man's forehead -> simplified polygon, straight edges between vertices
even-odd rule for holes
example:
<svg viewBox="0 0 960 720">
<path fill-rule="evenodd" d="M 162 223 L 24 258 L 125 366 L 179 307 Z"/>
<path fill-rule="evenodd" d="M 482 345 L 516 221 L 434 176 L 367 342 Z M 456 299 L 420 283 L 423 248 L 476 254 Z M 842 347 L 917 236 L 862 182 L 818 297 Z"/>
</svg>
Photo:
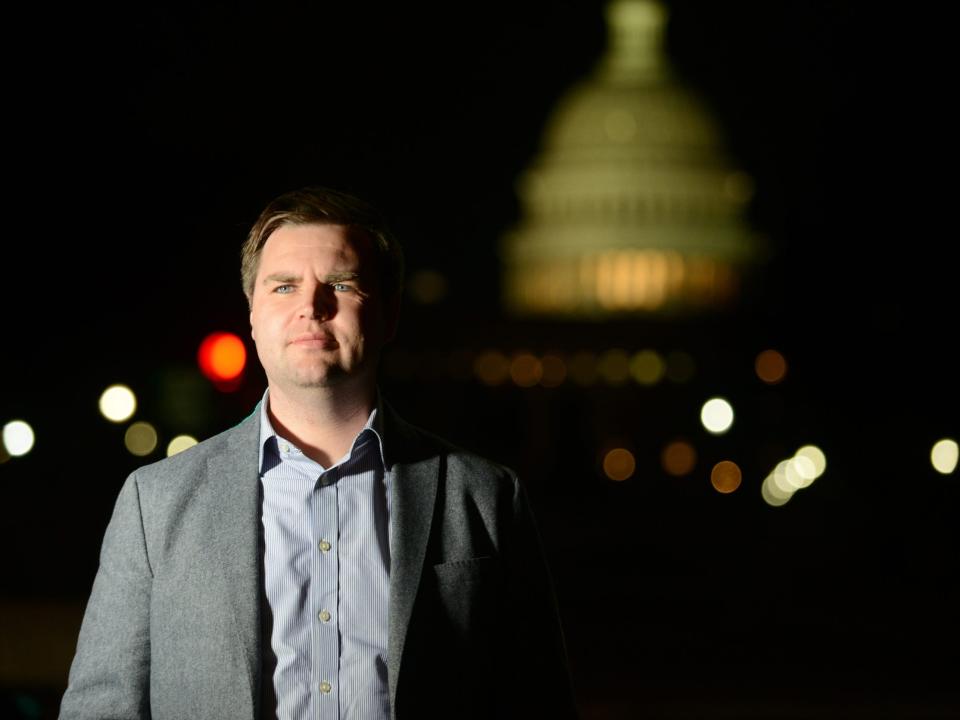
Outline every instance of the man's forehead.
<svg viewBox="0 0 960 720">
<path fill-rule="evenodd" d="M 371 280 L 380 272 L 373 238 L 363 229 L 336 224 L 306 223 L 301 224 L 287 223 L 277 228 L 266 240 L 260 255 L 257 272 L 261 282 L 265 283 L 282 277 L 289 280 L 302 279 L 302 270 L 305 263 L 312 264 L 314 260 L 319 261 L 324 278 L 351 277 Z"/>
<path fill-rule="evenodd" d="M 269 235 L 261 250 L 261 259 L 296 254 L 304 249 L 316 248 L 319 254 L 332 254 L 339 258 L 350 259 L 355 257 L 365 264 L 374 258 L 373 239 L 364 230 L 335 224 L 290 224 L 280 226 Z"/>
</svg>

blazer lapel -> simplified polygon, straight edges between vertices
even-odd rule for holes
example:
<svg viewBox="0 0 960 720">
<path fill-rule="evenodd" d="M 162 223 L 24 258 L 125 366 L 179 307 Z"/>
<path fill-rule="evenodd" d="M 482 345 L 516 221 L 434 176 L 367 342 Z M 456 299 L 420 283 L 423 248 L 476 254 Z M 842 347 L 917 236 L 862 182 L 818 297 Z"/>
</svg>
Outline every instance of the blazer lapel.
<svg viewBox="0 0 960 720">
<path fill-rule="evenodd" d="M 421 435 L 401 418 L 384 402 L 386 426 L 385 441 L 388 450 L 386 460 L 391 479 L 391 523 L 392 527 L 389 614 L 388 659 L 388 677 L 391 708 L 396 706 L 397 682 L 402 655 L 414 603 L 420 583 L 437 493 L 441 463 L 437 451 L 427 452 Z"/>
<path fill-rule="evenodd" d="M 260 598 L 262 584 L 259 539 L 260 491 L 258 459 L 259 425 L 259 404 L 256 411 L 232 430 L 227 442 L 227 452 L 208 458 L 208 471 L 212 486 L 210 516 L 214 539 L 234 615 L 236 630 L 246 658 L 252 718 L 258 705 L 261 646 L 260 628 L 261 616 Z"/>
</svg>

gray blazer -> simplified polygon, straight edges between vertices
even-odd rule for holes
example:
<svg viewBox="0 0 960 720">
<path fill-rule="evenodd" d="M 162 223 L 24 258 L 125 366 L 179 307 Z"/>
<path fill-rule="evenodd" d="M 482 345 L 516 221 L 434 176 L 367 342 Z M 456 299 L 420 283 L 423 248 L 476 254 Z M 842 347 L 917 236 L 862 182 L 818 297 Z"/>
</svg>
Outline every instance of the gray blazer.
<svg viewBox="0 0 960 720">
<path fill-rule="evenodd" d="M 255 412 L 237 426 L 179 454 L 134 471 L 121 490 L 103 542 L 99 568 L 87 606 L 60 718 L 123 718 L 252 720 L 261 717 L 261 696 L 271 678 L 262 678 L 263 617 L 258 460 L 259 412 Z M 386 461 L 392 478 L 392 536 L 389 614 L 388 680 L 393 716 L 400 719 L 429 716 L 478 718 L 523 717 L 576 717 L 555 600 L 533 522 L 522 490 L 513 471 L 455 447 L 403 421 L 385 404 Z"/>
</svg>

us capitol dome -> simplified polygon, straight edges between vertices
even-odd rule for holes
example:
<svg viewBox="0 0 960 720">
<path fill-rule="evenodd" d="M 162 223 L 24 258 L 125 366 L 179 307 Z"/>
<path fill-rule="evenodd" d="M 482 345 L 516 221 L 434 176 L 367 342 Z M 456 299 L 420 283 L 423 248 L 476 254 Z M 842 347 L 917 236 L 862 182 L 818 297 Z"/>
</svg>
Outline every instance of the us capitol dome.
<svg viewBox="0 0 960 720">
<path fill-rule="evenodd" d="M 647 313 L 693 313 L 726 305 L 737 295 L 742 271 L 758 254 L 757 239 L 743 219 L 752 184 L 727 158 L 717 126 L 699 100 L 672 74 L 664 49 L 665 10 L 655 0 L 616 0 L 607 7 L 608 49 L 590 78 L 571 89 L 556 107 L 546 127 L 540 155 L 517 181 L 522 220 L 502 240 L 504 306 L 517 316 L 564 316 L 584 319 Z"/>
</svg>

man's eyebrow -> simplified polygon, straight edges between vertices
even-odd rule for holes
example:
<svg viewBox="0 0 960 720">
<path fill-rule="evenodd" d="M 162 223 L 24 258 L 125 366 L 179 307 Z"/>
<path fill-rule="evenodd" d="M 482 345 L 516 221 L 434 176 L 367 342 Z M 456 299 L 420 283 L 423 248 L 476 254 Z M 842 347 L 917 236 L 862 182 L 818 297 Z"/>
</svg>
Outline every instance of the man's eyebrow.
<svg viewBox="0 0 960 720">
<path fill-rule="evenodd" d="M 331 273 L 325 276 L 325 280 L 328 282 L 337 282 L 345 280 L 356 280 L 360 278 L 360 274 L 358 272 L 350 271 L 343 271 Z"/>
<path fill-rule="evenodd" d="M 286 272 L 276 272 L 278 273 L 273 273 L 265 277 L 261 283 L 266 284 L 273 282 L 287 283 L 288 282 L 298 282 L 302 280 L 301 276 Z"/>
</svg>

